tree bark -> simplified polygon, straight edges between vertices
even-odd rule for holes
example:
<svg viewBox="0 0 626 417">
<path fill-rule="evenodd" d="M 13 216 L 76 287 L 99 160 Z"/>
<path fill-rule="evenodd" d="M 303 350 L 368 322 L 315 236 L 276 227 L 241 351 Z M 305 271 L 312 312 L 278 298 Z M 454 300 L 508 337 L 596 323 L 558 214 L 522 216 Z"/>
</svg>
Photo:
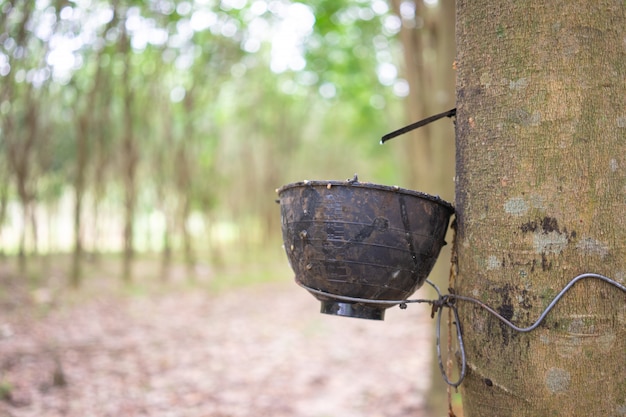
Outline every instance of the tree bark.
<svg viewBox="0 0 626 417">
<path fill-rule="evenodd" d="M 457 5 L 457 171 L 456 200 L 458 231 L 458 293 L 478 298 L 520 326 L 531 325 L 556 294 L 575 276 L 585 272 L 601 273 L 623 282 L 626 275 L 626 218 L 622 215 L 626 196 L 626 8 L 625 2 L 588 0 L 499 2 L 458 0 Z M 601 281 L 583 281 L 575 285 L 537 330 L 524 334 L 514 332 L 471 304 L 459 302 L 468 362 L 468 373 L 462 387 L 465 416 L 609 416 L 626 415 L 626 295 Z"/>
</svg>

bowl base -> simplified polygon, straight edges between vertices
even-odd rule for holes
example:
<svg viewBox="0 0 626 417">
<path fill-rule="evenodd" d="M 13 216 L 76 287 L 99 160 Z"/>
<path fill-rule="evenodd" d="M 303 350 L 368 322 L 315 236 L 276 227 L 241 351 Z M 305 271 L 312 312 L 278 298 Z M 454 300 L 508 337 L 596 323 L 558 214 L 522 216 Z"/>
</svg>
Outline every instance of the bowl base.
<svg viewBox="0 0 626 417">
<path fill-rule="evenodd" d="M 334 301 L 321 301 L 321 313 L 340 316 L 376 320 L 384 320 L 385 309 L 372 306 L 368 306 L 363 304 Z"/>
</svg>

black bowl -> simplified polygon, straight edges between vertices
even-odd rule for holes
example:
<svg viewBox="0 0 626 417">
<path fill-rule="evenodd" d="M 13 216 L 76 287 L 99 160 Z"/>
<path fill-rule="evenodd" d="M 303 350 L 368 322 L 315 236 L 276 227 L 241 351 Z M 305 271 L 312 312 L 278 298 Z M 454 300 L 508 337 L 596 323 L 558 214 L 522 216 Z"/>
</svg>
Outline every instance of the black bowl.
<svg viewBox="0 0 626 417">
<path fill-rule="evenodd" d="M 375 300 L 404 300 L 422 285 L 431 271 L 443 245 L 450 218 L 454 211 L 452 205 L 437 197 L 405 189 L 352 181 L 304 181 L 283 186 L 278 191 L 281 210 L 282 232 L 285 250 L 297 281 L 307 287 L 329 294 L 371 300 L 367 303 L 344 301 L 316 292 L 312 294 L 322 302 L 321 312 L 329 314 L 383 320 L 385 309 L 394 304 L 376 304 Z"/>
</svg>

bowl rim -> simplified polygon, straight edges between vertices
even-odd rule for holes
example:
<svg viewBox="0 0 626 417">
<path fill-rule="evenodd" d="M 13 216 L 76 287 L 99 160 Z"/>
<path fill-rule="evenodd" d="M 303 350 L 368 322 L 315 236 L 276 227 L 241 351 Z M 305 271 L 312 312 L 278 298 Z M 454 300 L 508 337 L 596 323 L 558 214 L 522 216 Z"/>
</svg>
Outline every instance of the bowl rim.
<svg viewBox="0 0 626 417">
<path fill-rule="evenodd" d="M 306 187 L 322 187 L 326 188 L 339 187 L 346 187 L 370 189 L 396 193 L 408 195 L 431 201 L 440 205 L 446 208 L 453 214 L 456 210 L 452 204 L 438 196 L 434 196 L 423 192 L 408 189 L 396 186 L 390 186 L 366 182 L 361 182 L 349 180 L 340 181 L 336 180 L 304 180 L 302 181 L 296 182 L 284 185 L 276 190 L 279 196 L 285 191 L 293 188 Z"/>
</svg>

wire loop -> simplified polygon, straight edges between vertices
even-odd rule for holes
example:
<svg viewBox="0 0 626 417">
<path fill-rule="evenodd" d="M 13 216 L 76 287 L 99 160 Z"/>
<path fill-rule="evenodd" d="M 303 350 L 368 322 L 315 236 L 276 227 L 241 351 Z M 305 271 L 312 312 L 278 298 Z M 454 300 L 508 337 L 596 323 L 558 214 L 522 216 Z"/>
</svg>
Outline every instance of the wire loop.
<svg viewBox="0 0 626 417">
<path fill-rule="evenodd" d="M 456 388 L 462 383 L 466 373 L 466 358 L 462 335 L 462 331 L 456 306 L 448 299 L 438 310 L 437 314 L 436 331 L 436 347 L 439 367 L 442 376 L 446 384 Z M 441 326 L 441 318 L 444 306 L 450 309 L 454 316 L 454 321 L 461 359 L 461 368 L 459 377 L 457 381 L 451 382 L 444 368 L 441 352 L 441 344 L 440 340 Z"/>
</svg>

